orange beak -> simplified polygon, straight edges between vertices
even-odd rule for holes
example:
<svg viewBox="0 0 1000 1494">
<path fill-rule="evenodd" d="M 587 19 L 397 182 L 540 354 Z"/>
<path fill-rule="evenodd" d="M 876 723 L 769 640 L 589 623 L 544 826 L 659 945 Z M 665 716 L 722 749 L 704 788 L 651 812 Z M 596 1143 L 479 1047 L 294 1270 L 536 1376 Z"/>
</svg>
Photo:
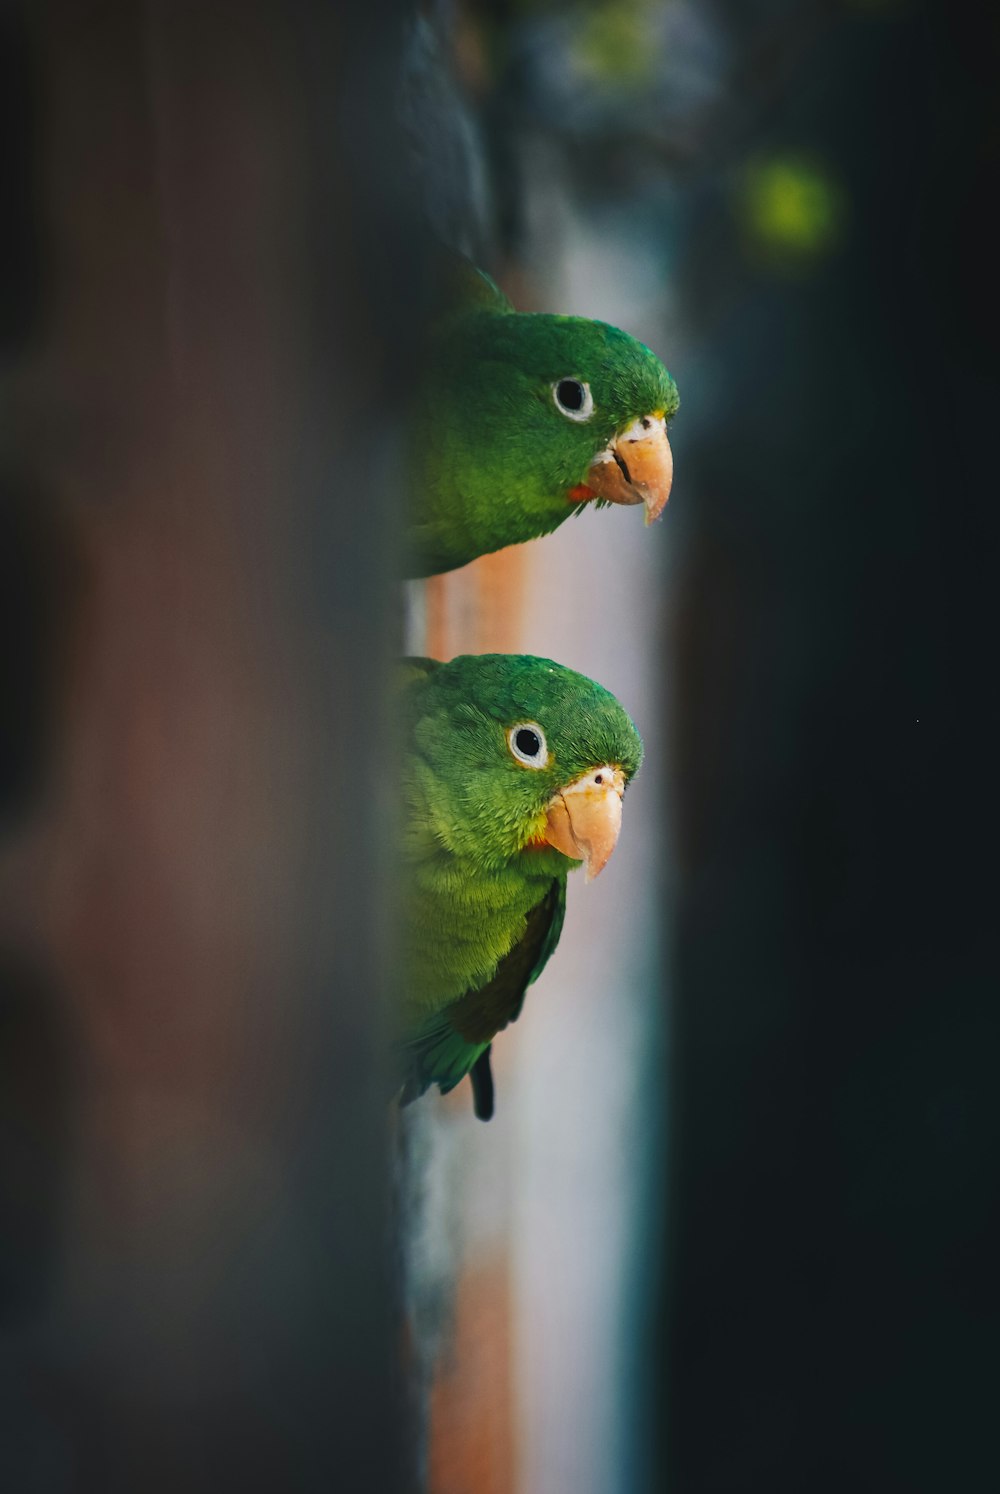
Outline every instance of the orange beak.
<svg viewBox="0 0 1000 1494">
<path fill-rule="evenodd" d="M 571 858 L 584 861 L 587 882 L 595 878 L 607 863 L 616 845 L 621 825 L 624 776 L 620 768 L 604 765 L 588 772 L 554 795 L 548 806 L 543 841 Z"/>
<path fill-rule="evenodd" d="M 646 504 L 645 524 L 650 524 L 661 514 L 668 500 L 673 478 L 673 459 L 662 411 L 636 419 L 625 431 L 618 434 L 596 457 L 589 468 L 583 488 L 591 490 L 587 496 L 596 496 L 613 503 L 625 505 Z M 584 496 L 580 489 L 574 489 L 572 494 Z"/>
</svg>

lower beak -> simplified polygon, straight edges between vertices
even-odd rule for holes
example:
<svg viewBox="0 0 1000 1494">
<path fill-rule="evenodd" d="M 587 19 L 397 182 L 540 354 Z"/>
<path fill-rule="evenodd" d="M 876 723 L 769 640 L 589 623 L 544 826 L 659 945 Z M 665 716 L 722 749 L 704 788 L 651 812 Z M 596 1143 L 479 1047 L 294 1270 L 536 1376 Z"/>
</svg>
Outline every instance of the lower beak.
<svg viewBox="0 0 1000 1494">
<path fill-rule="evenodd" d="M 595 878 L 607 863 L 616 845 L 621 826 L 624 777 L 622 770 L 605 764 L 588 772 L 554 795 L 548 806 L 544 841 L 570 858 L 584 861 L 587 882 Z"/>
<path fill-rule="evenodd" d="M 646 504 L 645 523 L 650 524 L 660 515 L 668 500 L 673 478 L 673 459 L 662 414 L 640 417 L 611 441 L 592 462 L 584 484 L 594 495 L 610 502 L 625 505 Z"/>
</svg>

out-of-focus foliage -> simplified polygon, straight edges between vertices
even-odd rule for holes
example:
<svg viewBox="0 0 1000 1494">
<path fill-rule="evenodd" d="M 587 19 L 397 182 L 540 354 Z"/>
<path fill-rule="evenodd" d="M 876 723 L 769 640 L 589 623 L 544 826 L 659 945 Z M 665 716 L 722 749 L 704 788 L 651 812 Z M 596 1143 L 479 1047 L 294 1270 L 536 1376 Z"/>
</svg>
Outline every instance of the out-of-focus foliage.
<svg viewBox="0 0 1000 1494">
<path fill-rule="evenodd" d="M 792 155 L 754 161 L 743 170 L 738 209 L 751 249 L 773 263 L 791 267 L 808 265 L 837 246 L 846 227 L 846 194 L 829 169 L 819 161 Z"/>
<path fill-rule="evenodd" d="M 656 20 L 666 8 L 652 0 L 606 0 L 603 4 L 593 6 L 578 15 L 579 31 L 573 50 L 573 59 L 580 74 L 604 84 L 631 90 L 647 82 L 658 62 L 654 33 Z"/>
</svg>

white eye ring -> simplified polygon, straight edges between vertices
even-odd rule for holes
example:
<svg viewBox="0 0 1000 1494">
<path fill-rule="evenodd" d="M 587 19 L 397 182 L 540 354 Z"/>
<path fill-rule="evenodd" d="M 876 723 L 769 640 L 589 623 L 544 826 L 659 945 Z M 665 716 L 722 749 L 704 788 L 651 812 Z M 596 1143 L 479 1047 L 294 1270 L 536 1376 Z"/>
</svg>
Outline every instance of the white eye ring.
<svg viewBox="0 0 1000 1494">
<path fill-rule="evenodd" d="M 548 752 L 544 733 L 538 724 L 530 721 L 517 723 L 507 731 L 507 740 L 510 752 L 517 761 L 528 767 L 536 769 L 544 768 L 548 762 Z"/>
<path fill-rule="evenodd" d="M 586 422 L 594 413 L 594 400 L 588 384 L 575 378 L 563 378 L 552 385 L 553 398 L 557 408 L 566 418 L 578 422 Z"/>
</svg>

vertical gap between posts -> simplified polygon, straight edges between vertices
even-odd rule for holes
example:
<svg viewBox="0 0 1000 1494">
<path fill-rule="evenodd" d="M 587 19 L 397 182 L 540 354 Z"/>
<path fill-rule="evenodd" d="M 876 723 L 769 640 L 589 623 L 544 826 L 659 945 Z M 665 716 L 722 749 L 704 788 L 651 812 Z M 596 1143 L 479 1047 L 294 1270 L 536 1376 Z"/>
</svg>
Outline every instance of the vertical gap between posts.
<svg viewBox="0 0 1000 1494">
<path fill-rule="evenodd" d="M 512 1243 L 507 1209 L 488 1209 L 474 1239 L 462 1238 L 452 1283 L 451 1328 L 434 1368 L 429 1405 L 428 1485 L 431 1494 L 514 1494 L 517 1486 L 518 1438 L 514 1376 L 517 1346 L 514 1340 Z M 425 631 L 421 647 L 430 656 L 444 661 L 462 653 L 518 652 L 522 645 L 527 547 L 517 546 L 486 556 L 459 570 L 424 581 Z M 511 1190 L 511 1132 L 496 1125 L 485 1139 L 479 1123 L 471 1120 L 469 1086 L 463 1083 L 446 1097 L 432 1096 L 450 1141 L 465 1151 L 470 1188 L 477 1184 L 476 1150 L 487 1138 L 494 1151 L 488 1170 L 491 1178 L 501 1171 L 504 1192 Z M 494 1052 L 494 1067 L 502 1087 L 507 1052 L 501 1043 Z"/>
</svg>

